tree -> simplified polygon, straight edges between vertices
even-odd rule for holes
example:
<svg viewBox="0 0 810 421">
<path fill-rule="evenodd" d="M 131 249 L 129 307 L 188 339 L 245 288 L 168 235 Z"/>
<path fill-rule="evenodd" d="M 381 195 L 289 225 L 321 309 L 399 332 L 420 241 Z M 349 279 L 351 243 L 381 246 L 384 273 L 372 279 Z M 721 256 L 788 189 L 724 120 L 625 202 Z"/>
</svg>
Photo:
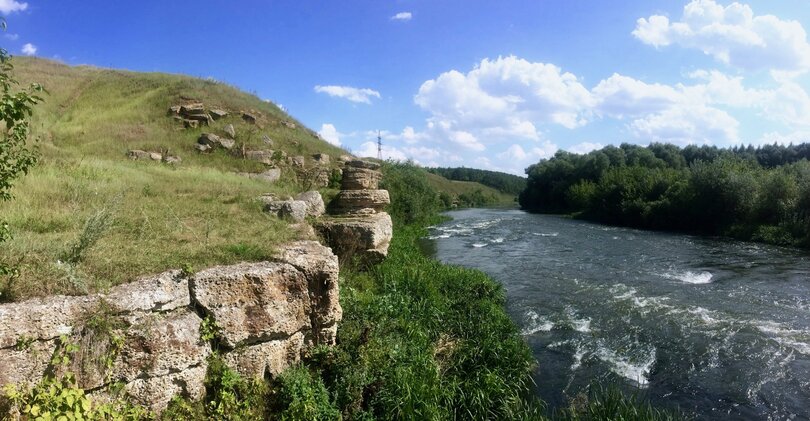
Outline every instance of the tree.
<svg viewBox="0 0 810 421">
<path fill-rule="evenodd" d="M 41 85 L 35 83 L 22 90 L 18 89 L 19 82 L 12 75 L 13 67 L 11 56 L 7 50 L 0 48 L 0 89 L 2 93 L 0 100 L 0 122 L 3 126 L 3 132 L 0 138 L 0 201 L 6 201 L 12 198 L 11 189 L 15 180 L 20 176 L 27 173 L 37 160 L 37 150 L 29 144 L 28 140 L 30 129 L 29 120 L 33 111 L 33 106 L 43 100 L 38 94 L 45 91 Z M 0 220 L 0 243 L 7 241 L 10 237 L 9 227 L 7 222 Z M 0 263 L 0 276 L 11 276 L 15 274 L 14 269 Z M 5 28 L 5 21 L 0 21 L 0 27 Z M 0 295 L 0 300 L 6 298 Z"/>
</svg>

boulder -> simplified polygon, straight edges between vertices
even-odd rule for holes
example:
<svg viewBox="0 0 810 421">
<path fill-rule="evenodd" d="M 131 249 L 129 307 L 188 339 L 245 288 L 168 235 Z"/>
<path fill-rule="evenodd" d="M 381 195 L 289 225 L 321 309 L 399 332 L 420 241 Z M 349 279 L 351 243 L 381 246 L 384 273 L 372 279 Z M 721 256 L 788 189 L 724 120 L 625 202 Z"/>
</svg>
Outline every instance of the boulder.
<svg viewBox="0 0 810 421">
<path fill-rule="evenodd" d="M 233 368 L 240 374 L 249 379 L 263 379 L 268 376 L 275 377 L 287 368 L 300 362 L 302 351 L 305 346 L 304 333 L 298 332 L 287 338 L 267 341 L 255 345 L 242 347 L 224 355 L 224 359 L 227 365 Z"/>
<path fill-rule="evenodd" d="M 354 159 L 346 162 L 346 166 L 349 167 L 361 168 L 373 170 L 380 170 L 380 164 L 373 162 L 355 159 Z"/>
<path fill-rule="evenodd" d="M 178 164 L 183 160 L 178 156 L 167 156 L 164 158 L 164 162 L 168 164 Z"/>
<path fill-rule="evenodd" d="M 207 152 L 213 149 L 212 148 L 212 147 L 208 145 L 204 144 L 199 144 L 199 143 L 195 145 L 195 149 L 199 151 L 200 152 Z"/>
<path fill-rule="evenodd" d="M 162 154 L 154 152 L 150 152 L 149 154 L 149 158 L 152 160 L 157 161 L 162 161 L 163 157 Z"/>
<path fill-rule="evenodd" d="M 320 153 L 312 155 L 312 157 L 316 164 L 321 165 L 329 165 L 330 161 L 330 156 L 326 154 Z"/>
<path fill-rule="evenodd" d="M 290 129 L 295 129 L 297 128 L 296 124 L 290 121 L 285 121 L 283 122 L 284 126 L 285 126 Z"/>
<path fill-rule="evenodd" d="M 204 396 L 205 392 L 204 382 L 207 369 L 207 363 L 200 366 L 190 368 L 180 372 L 174 372 L 166 376 L 156 377 L 139 378 L 124 386 L 124 391 L 137 402 L 148 407 L 152 412 L 159 413 L 166 409 L 173 397 L 179 396 L 194 400 L 199 400 Z"/>
<path fill-rule="evenodd" d="M 303 156 L 293 156 L 289 158 L 289 164 L 293 166 L 299 168 L 304 168 L 305 164 L 305 157 Z"/>
<path fill-rule="evenodd" d="M 346 167 L 342 173 L 341 190 L 378 190 L 379 182 L 382 178 L 382 174 L 378 171 L 364 168 L 352 167 Z"/>
<path fill-rule="evenodd" d="M 225 111 L 220 109 L 212 109 L 208 111 L 210 112 L 209 113 L 214 120 L 218 120 L 218 119 L 226 117 L 229 113 Z"/>
<path fill-rule="evenodd" d="M 242 112 L 242 119 L 248 123 L 251 124 L 256 124 L 258 120 L 257 116 L 248 112 Z"/>
<path fill-rule="evenodd" d="M 267 165 L 271 165 L 274 163 L 273 158 L 274 151 L 270 150 L 254 150 L 252 151 L 246 151 L 245 155 L 246 159 L 260 162 Z"/>
<path fill-rule="evenodd" d="M 179 113 L 185 116 L 194 115 L 204 114 L 205 112 L 203 103 L 198 102 L 194 103 L 187 104 L 180 106 Z"/>
<path fill-rule="evenodd" d="M 300 331 L 309 330 L 311 309 L 307 280 L 304 274 L 289 264 L 264 262 L 252 264 L 243 264 L 207 269 L 196 274 L 190 281 L 190 289 L 198 305 L 204 312 L 212 317 L 219 328 L 219 338 L 222 344 L 230 349 L 289 337 Z"/>
<path fill-rule="evenodd" d="M 236 136 L 235 128 L 234 128 L 233 124 L 229 124 L 225 126 L 223 130 L 231 138 L 235 138 Z"/>
<path fill-rule="evenodd" d="M 273 146 L 274 142 L 268 135 L 264 134 L 262 136 L 262 142 L 270 146 Z"/>
<path fill-rule="evenodd" d="M 281 176 L 281 169 L 277 168 L 271 168 L 261 173 L 237 173 L 240 175 L 253 179 L 264 181 L 269 183 L 273 183 L 279 180 Z"/>
<path fill-rule="evenodd" d="M 196 128 L 199 126 L 199 122 L 195 120 L 183 119 L 183 123 L 185 128 Z"/>
<path fill-rule="evenodd" d="M 206 145 L 213 149 L 220 147 L 230 150 L 235 146 L 235 141 L 231 139 L 223 138 L 215 134 L 211 133 L 202 133 L 198 139 L 198 144 Z"/>
<path fill-rule="evenodd" d="M 339 158 L 339 162 L 345 164 L 353 160 L 356 159 L 349 155 L 341 155 Z"/>
<path fill-rule="evenodd" d="M 127 154 L 127 156 L 131 159 L 135 160 L 142 159 L 149 159 L 150 157 L 150 153 L 146 151 L 140 150 L 129 150 Z"/>
<path fill-rule="evenodd" d="M 308 216 L 318 217 L 325 213 L 325 207 L 324 202 L 321 195 L 318 191 L 310 191 L 299 194 L 295 198 L 295 200 L 302 201 L 306 204 L 307 208 L 306 212 Z"/>
<path fill-rule="evenodd" d="M 393 233 L 393 222 L 387 213 L 381 212 L 376 214 L 357 218 L 331 218 L 318 221 L 316 227 L 326 242 L 338 256 L 341 262 L 348 261 L 357 256 L 365 263 L 377 263 L 387 256 L 388 249 Z"/>
<path fill-rule="evenodd" d="M 330 205 L 334 214 L 368 214 L 381 211 L 390 203 L 389 195 L 387 190 L 341 190 Z"/>
<path fill-rule="evenodd" d="M 307 215 L 308 207 L 306 202 L 295 200 L 283 202 L 278 213 L 279 218 L 288 219 L 293 222 L 300 222 L 304 221 Z"/>
<path fill-rule="evenodd" d="M 170 115 L 177 115 L 180 113 L 181 107 L 180 105 L 169 106 L 168 113 Z"/>
<path fill-rule="evenodd" d="M 219 145 L 223 148 L 229 150 L 233 149 L 235 146 L 235 140 L 226 138 L 220 138 Z"/>
<path fill-rule="evenodd" d="M 188 120 L 196 121 L 200 123 L 198 124 L 210 125 L 212 121 L 212 119 L 210 115 L 205 113 L 200 113 L 202 114 L 184 114 L 184 117 Z"/>
</svg>

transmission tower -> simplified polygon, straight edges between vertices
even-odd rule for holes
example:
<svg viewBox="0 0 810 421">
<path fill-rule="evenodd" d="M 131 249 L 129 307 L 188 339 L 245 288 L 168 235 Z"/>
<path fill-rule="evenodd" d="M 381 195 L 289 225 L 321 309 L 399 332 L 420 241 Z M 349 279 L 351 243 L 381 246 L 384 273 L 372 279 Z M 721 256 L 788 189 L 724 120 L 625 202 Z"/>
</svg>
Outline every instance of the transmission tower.
<svg viewBox="0 0 810 421">
<path fill-rule="evenodd" d="M 378 152 L 377 157 L 379 160 L 383 160 L 382 149 L 381 135 L 379 130 L 378 129 L 377 144 L 377 152 Z"/>
</svg>

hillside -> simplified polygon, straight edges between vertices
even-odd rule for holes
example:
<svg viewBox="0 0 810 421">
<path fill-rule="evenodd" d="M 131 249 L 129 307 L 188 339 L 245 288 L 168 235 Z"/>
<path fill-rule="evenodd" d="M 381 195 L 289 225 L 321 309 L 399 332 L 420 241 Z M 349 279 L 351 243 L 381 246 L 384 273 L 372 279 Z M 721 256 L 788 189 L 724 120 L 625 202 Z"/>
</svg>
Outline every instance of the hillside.
<svg viewBox="0 0 810 421">
<path fill-rule="evenodd" d="M 201 268 L 217 264 L 261 260 L 273 254 L 274 246 L 292 239 L 312 237 L 304 227 L 292 226 L 264 213 L 255 198 L 263 194 L 287 196 L 315 187 L 313 172 L 303 171 L 290 158 L 303 157 L 307 168 L 329 173 L 344 151 L 331 145 L 271 103 L 222 83 L 179 75 L 133 72 L 82 66 L 74 67 L 42 59 L 15 57 L 15 75 L 24 85 L 36 80 L 48 90 L 45 102 L 37 106 L 32 121 L 33 138 L 37 138 L 42 159 L 29 175 L 20 179 L 13 192 L 15 199 L 0 206 L 15 238 L 0 249 L 0 258 L 19 268 L 20 276 L 0 284 L 0 302 L 53 294 L 79 294 L 105 289 L 142 275 L 179 267 Z M 186 128 L 167 113 L 169 107 L 193 102 L 228 111 L 228 115 L 200 128 Z M 236 146 L 232 151 L 219 150 L 203 154 L 194 149 L 202 132 L 222 134 L 228 124 L 234 125 Z M 269 151 L 274 153 L 272 165 L 282 170 L 280 180 L 272 184 L 236 174 L 262 172 L 268 165 L 247 158 L 246 151 Z M 496 194 L 483 185 L 452 182 L 433 176 L 435 186 L 453 196 L 480 189 L 487 194 Z M 179 157 L 182 162 L 171 164 L 149 160 L 131 160 L 126 154 L 133 149 Z M 313 154 L 329 154 L 331 165 L 315 165 Z M 259 117 L 254 125 L 242 119 L 241 110 Z M 336 192 L 321 184 L 321 190 L 327 200 Z"/>
<path fill-rule="evenodd" d="M 444 198 L 450 208 L 454 204 L 463 207 L 488 206 L 499 206 L 514 205 L 516 196 L 499 191 L 491 187 L 475 182 L 450 180 L 434 173 L 428 172 L 427 174 L 428 180 L 433 187 L 441 193 L 447 194 Z"/>
<path fill-rule="evenodd" d="M 449 168 L 440 168 L 427 168 L 429 172 L 439 175 L 450 180 L 474 182 L 482 184 L 504 193 L 516 196 L 526 187 L 526 178 L 502 172 L 463 167 Z"/>
</svg>

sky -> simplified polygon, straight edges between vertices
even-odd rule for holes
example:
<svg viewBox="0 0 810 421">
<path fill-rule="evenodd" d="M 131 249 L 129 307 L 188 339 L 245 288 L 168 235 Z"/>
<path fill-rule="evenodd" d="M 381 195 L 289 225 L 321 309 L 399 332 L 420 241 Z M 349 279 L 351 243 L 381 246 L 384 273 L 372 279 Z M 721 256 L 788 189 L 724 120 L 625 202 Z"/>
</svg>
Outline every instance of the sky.
<svg viewBox="0 0 810 421">
<path fill-rule="evenodd" d="M 583 153 L 611 144 L 660 142 L 721 145 L 810 142 L 810 0 L 685 1 L 437 0 L 141 1 L 0 0 L 0 11 L 9 26 L 0 39 L 1 46 L 16 55 L 33 55 L 73 64 L 185 74 L 224 81 L 279 105 L 330 142 L 361 156 L 376 156 L 376 136 L 382 136 L 384 158 L 413 161 L 425 166 L 464 166 L 523 174 L 526 167 L 561 150 Z"/>
</svg>

